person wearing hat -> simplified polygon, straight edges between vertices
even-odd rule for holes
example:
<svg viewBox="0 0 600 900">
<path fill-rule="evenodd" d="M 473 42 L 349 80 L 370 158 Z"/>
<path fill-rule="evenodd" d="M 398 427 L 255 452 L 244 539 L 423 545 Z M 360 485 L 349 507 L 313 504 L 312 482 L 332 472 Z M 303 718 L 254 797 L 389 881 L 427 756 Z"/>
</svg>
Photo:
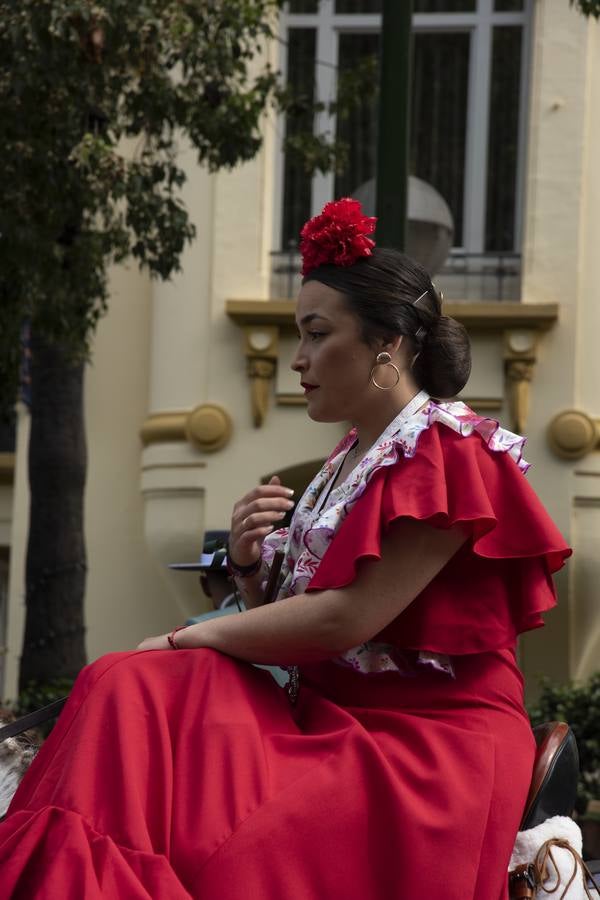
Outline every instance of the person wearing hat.
<svg viewBox="0 0 600 900">
<path fill-rule="evenodd" d="M 246 608 L 242 598 L 235 590 L 227 565 L 227 544 L 229 531 L 206 531 L 202 553 L 198 561 L 190 563 L 173 563 L 168 566 L 174 570 L 191 572 L 200 571 L 200 584 L 205 595 L 212 601 L 214 609 L 186 619 L 186 626 L 193 625 L 211 619 L 244 611 Z M 288 674 L 279 666 L 256 665 L 257 668 L 266 669 L 281 687 L 288 682 Z"/>
<path fill-rule="evenodd" d="M 217 614 L 222 615 L 240 611 L 243 607 L 237 602 L 227 567 L 227 543 L 229 532 L 225 530 L 210 530 L 205 532 L 203 547 L 200 557 L 197 561 L 188 563 L 171 563 L 168 568 L 178 571 L 200 573 L 199 581 L 205 596 L 211 600 L 213 607 L 213 611 L 188 618 L 186 624 L 190 625 L 213 617 Z"/>
</svg>

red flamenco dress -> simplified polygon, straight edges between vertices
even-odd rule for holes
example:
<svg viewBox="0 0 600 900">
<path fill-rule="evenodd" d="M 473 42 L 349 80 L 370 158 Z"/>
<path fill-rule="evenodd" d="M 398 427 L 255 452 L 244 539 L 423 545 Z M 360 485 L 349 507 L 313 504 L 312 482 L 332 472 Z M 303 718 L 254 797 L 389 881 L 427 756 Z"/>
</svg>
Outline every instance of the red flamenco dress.
<svg viewBox="0 0 600 900">
<path fill-rule="evenodd" d="M 311 591 L 351 582 L 358 565 L 371 565 L 379 557 L 380 534 L 404 516 L 445 528 L 458 521 L 469 528 L 472 537 L 422 593 L 379 637 L 387 646 L 401 648 L 407 661 L 428 653 L 450 657 L 452 675 L 430 665 L 416 666 L 411 678 L 394 670 L 370 676 L 332 661 L 303 667 L 298 701 L 294 707 L 269 673 L 211 650 L 153 651 L 109 654 L 86 668 L 79 676 L 66 709 L 22 782 L 0 830 L 0 898 L 54 900 L 240 900 L 405 900 L 503 900 L 506 896 L 506 871 L 529 783 L 534 749 L 513 650 L 518 633 L 542 625 L 541 614 L 556 603 L 551 575 L 570 553 L 510 453 L 490 449 L 481 432 L 465 436 L 438 420 L 421 432 L 415 454 L 376 470 L 341 525 L 309 585 Z"/>
</svg>

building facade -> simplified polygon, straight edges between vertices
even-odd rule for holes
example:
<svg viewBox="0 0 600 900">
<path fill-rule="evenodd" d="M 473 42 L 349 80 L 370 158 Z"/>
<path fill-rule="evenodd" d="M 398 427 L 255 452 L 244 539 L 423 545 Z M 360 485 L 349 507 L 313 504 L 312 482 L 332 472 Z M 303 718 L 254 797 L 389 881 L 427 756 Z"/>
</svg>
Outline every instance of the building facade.
<svg viewBox="0 0 600 900">
<path fill-rule="evenodd" d="M 600 260 L 595 241 L 600 229 L 600 83 L 600 26 L 583 18 L 564 0 L 419 0 L 415 5 L 412 172 L 432 184 L 448 203 L 454 220 L 454 249 L 437 282 L 445 289 L 449 313 L 465 321 L 473 342 L 473 376 L 462 397 L 479 410 L 526 434 L 531 482 L 576 552 L 557 580 L 561 602 L 543 629 L 521 640 L 521 660 L 531 691 L 541 673 L 560 679 L 585 676 L 600 666 L 600 358 L 596 348 L 600 325 Z M 185 251 L 181 274 L 167 284 L 151 282 L 131 264 L 112 271 L 110 312 L 100 324 L 85 389 L 89 468 L 86 496 L 86 527 L 89 567 L 86 613 L 89 657 L 134 646 L 146 635 L 165 631 L 205 604 L 195 575 L 170 572 L 166 564 L 198 557 L 204 528 L 227 528 L 232 504 L 255 483 L 277 471 L 292 486 L 302 484 L 343 432 L 343 425 L 318 425 L 307 418 L 297 378 L 288 369 L 294 344 L 293 295 L 298 283 L 294 235 L 302 221 L 334 196 L 351 193 L 374 176 L 373 104 L 366 80 L 363 100 L 347 120 L 326 109 L 314 123 L 350 143 L 347 174 L 305 177 L 281 151 L 281 134 L 294 123 L 265 118 L 264 146 L 256 160 L 229 173 L 210 175 L 198 167 L 191 149 L 181 151 L 188 178 L 185 199 L 197 229 L 197 241 Z M 370 58 L 377 55 L 380 16 L 376 0 L 296 0 L 281 18 L 281 41 L 269 48 L 287 78 L 326 102 L 334 98 L 342 69 L 368 79 Z M 24 569 L 28 508 L 26 463 L 29 414 L 20 406 L 15 452 L 0 454 L 0 638 L 3 642 L 3 696 L 15 697 L 24 618 Z"/>
</svg>

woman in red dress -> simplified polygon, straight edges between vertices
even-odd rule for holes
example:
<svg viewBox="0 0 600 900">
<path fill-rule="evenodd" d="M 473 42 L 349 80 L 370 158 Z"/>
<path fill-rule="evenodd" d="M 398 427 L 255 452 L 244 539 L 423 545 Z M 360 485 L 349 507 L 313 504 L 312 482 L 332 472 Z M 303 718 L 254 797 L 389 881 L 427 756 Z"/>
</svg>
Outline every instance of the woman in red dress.
<svg viewBox="0 0 600 900">
<path fill-rule="evenodd" d="M 300 341 L 293 366 L 305 388 L 309 415 L 317 421 L 351 421 L 353 428 L 332 454 L 296 506 L 290 528 L 273 530 L 293 504 L 288 490 L 275 479 L 245 496 L 234 508 L 228 560 L 249 610 L 145 640 L 135 652 L 110 654 L 83 670 L 59 721 L 21 784 L 0 831 L 0 897 L 75 900 L 103 898 L 250 900 L 383 900 L 422 897 L 428 900 L 504 900 L 507 865 L 529 785 L 534 749 L 513 649 L 518 633 L 542 625 L 541 614 L 556 603 L 551 575 L 570 551 L 524 478 L 523 440 L 458 403 L 431 399 L 455 396 L 467 382 L 470 366 L 468 340 L 461 326 L 441 313 L 440 297 L 423 268 L 397 252 L 375 249 L 369 237 L 375 221 L 362 216 L 357 202 L 346 199 L 329 205 L 303 229 L 304 276 L 296 313 Z M 267 567 L 278 547 L 285 552 L 277 603 L 262 605 Z M 289 691 L 249 663 L 286 666 L 290 673 Z"/>
</svg>

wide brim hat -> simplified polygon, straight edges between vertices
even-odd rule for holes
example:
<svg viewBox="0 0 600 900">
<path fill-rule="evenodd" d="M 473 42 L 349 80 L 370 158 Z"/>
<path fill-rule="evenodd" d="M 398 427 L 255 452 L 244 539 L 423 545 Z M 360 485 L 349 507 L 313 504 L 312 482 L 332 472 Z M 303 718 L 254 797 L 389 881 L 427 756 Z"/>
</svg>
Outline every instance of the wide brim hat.
<svg viewBox="0 0 600 900">
<path fill-rule="evenodd" d="M 206 531 L 202 552 L 198 560 L 193 562 L 171 563 L 168 567 L 174 570 L 195 572 L 193 571 L 206 572 L 210 571 L 227 573 L 227 542 L 229 535 L 229 531 L 219 530 Z"/>
</svg>

